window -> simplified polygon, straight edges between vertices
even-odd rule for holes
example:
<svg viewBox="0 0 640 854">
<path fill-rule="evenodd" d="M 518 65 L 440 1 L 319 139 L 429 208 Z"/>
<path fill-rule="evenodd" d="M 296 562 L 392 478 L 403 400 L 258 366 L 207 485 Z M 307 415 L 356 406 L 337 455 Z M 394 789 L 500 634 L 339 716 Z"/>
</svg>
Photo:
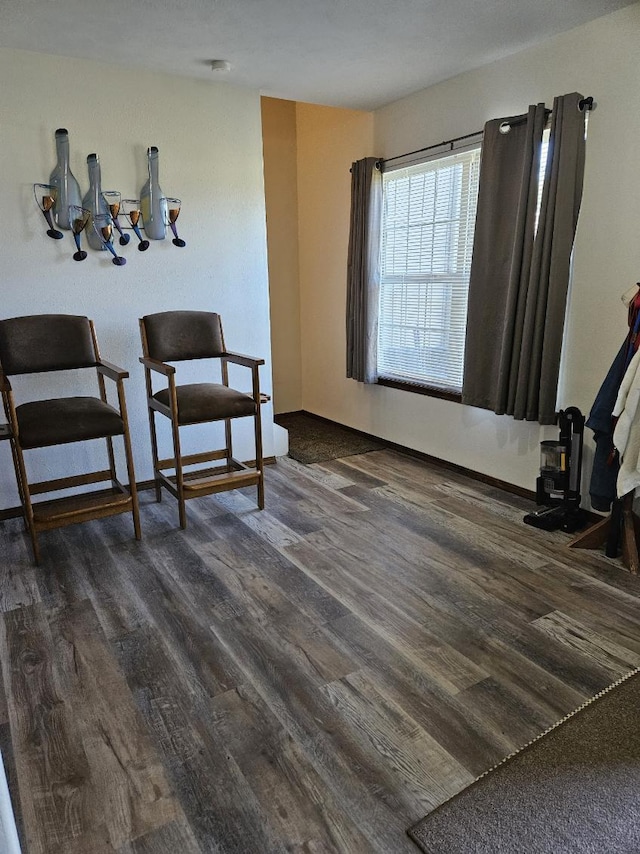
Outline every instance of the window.
<svg viewBox="0 0 640 854">
<path fill-rule="evenodd" d="M 478 190 L 480 146 L 435 158 L 422 163 L 386 172 L 383 177 L 383 207 L 381 253 L 381 277 L 378 346 L 378 373 L 381 378 L 438 388 L 452 392 L 460 392 L 462 385 L 468 290 Z"/>
</svg>

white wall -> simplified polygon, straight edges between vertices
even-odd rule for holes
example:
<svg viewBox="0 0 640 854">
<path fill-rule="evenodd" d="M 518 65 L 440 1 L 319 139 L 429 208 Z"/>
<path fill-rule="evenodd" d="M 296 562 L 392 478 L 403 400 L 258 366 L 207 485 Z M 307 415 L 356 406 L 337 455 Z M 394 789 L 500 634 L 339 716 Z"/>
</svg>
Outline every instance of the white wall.
<svg viewBox="0 0 640 854">
<path fill-rule="evenodd" d="M 170 309 L 215 310 L 222 315 L 228 348 L 266 358 L 261 374 L 263 390 L 271 394 L 270 341 L 259 93 L 219 84 L 135 71 L 79 60 L 2 50 L 0 54 L 0 193 L 4 213 L 1 226 L 2 268 L 0 287 L 2 317 L 51 312 L 86 314 L 95 320 L 103 356 L 127 369 L 131 376 L 126 385 L 138 481 L 151 478 L 150 451 L 137 318 L 143 314 Z M 178 229 L 188 244 L 183 250 L 173 246 L 170 240 L 152 242 L 146 254 L 137 252 L 135 238 L 123 251 L 128 263 L 123 269 L 114 267 L 106 253 L 92 253 L 82 264 L 72 261 L 72 237 L 57 242 L 45 237 L 46 224 L 33 199 L 32 183 L 46 181 L 55 162 L 54 130 L 62 125 L 70 131 L 71 167 L 84 193 L 88 187 L 86 155 L 96 151 L 101 157 L 103 189 L 119 189 L 125 197 L 136 197 L 146 177 L 146 147 L 157 144 L 160 154 L 160 182 L 164 192 L 183 199 Z M 86 444 L 30 454 L 35 478 L 81 471 L 83 465 L 103 460 L 97 448 L 85 451 Z M 8 444 L 0 442 L 0 507 L 17 506 Z M 237 432 L 236 456 L 246 459 L 254 457 L 249 424 Z M 266 456 L 275 453 L 271 406 L 264 407 Z M 248 371 L 231 377 L 239 387 L 249 389 Z M 199 428 L 190 428 L 192 439 L 186 447 L 201 447 Z M 47 378 L 36 383 L 41 392 L 55 388 Z M 59 387 L 63 393 L 73 393 L 70 387 Z"/>
<path fill-rule="evenodd" d="M 375 111 L 373 153 L 357 128 L 349 141 L 343 134 L 333 145 L 331 134 L 325 134 L 324 159 L 319 163 L 313 139 L 320 121 L 330 122 L 323 108 L 307 107 L 298 113 L 299 172 L 301 233 L 311 232 L 314 218 L 331 229 L 330 238 L 322 233 L 323 253 L 313 252 L 313 265 L 306 262 L 301 242 L 303 364 L 314 365 L 321 359 L 324 370 L 304 370 L 304 407 L 323 416 L 527 488 L 533 488 L 539 467 L 539 439 L 558 435 L 556 429 L 520 422 L 479 409 L 381 387 L 366 387 L 344 378 L 344 273 L 346 261 L 348 210 L 343 209 L 349 192 L 348 162 L 371 153 L 387 157 L 481 129 L 487 119 L 525 111 L 528 104 L 543 100 L 551 106 L 553 96 L 576 90 L 596 98 L 597 108 L 590 117 L 584 192 L 574 256 L 574 273 L 563 366 L 561 406 L 577 405 L 587 414 L 601 382 L 626 333 L 626 314 L 618 296 L 637 280 L 640 267 L 640 91 L 636 55 L 640 30 L 640 3 L 545 42 L 539 46 L 425 90 Z M 303 204 L 304 195 L 315 186 L 322 210 Z M 331 301 L 312 312 L 303 308 L 321 302 L 321 292 Z M 316 333 L 317 315 L 322 317 L 322 336 Z M 590 468 L 590 445 L 585 456 L 585 469 Z M 339 357 L 326 357 L 327 352 L 339 353 Z M 313 250 L 308 239 L 305 253 Z"/>
</svg>

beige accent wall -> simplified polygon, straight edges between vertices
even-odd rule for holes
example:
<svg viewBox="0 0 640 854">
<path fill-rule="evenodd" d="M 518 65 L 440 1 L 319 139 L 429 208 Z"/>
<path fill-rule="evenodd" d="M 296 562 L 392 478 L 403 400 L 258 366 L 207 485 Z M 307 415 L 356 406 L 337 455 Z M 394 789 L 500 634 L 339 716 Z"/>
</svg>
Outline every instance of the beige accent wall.
<svg viewBox="0 0 640 854">
<path fill-rule="evenodd" d="M 346 379 L 345 289 L 350 210 L 350 166 L 354 160 L 373 154 L 373 113 L 298 103 L 297 109 L 298 197 L 302 360 L 302 396 L 304 409 L 355 426 L 358 410 L 367 400 L 358 384 Z"/>
<path fill-rule="evenodd" d="M 557 428 L 543 428 L 475 408 L 387 388 L 359 384 L 345 379 L 344 352 L 345 263 L 348 234 L 350 161 L 372 154 L 387 157 L 481 129 L 487 119 L 520 112 L 535 101 L 552 102 L 553 96 L 576 90 L 595 97 L 598 107 L 590 116 L 583 201 L 574 254 L 574 270 L 562 368 L 560 406 L 576 405 L 587 413 L 628 328 L 619 295 L 640 278 L 640 157 L 640 86 L 635 56 L 640 28 L 640 3 L 552 39 L 536 47 L 452 79 L 380 109 L 373 116 L 305 105 L 297 107 L 300 285 L 304 408 L 336 421 L 527 488 L 533 488 L 539 467 L 539 441 L 557 436 Z M 586 430 L 585 472 L 590 471 L 592 455 L 591 432 Z"/>
<path fill-rule="evenodd" d="M 273 404 L 275 413 L 297 411 L 302 408 L 302 379 L 298 237 L 297 150 L 296 133 L 296 105 L 293 101 L 263 97 L 261 101 L 268 256 L 273 379 Z"/>
</svg>

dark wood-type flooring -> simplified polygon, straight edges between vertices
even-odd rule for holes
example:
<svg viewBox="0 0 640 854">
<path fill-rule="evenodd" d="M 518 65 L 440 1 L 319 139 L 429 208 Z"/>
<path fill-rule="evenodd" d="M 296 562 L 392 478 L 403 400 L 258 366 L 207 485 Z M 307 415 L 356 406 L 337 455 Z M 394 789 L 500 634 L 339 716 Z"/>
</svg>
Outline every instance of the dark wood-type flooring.
<svg viewBox="0 0 640 854">
<path fill-rule="evenodd" d="M 407 827 L 501 759 L 640 662 L 640 582 L 599 553 L 568 551 L 565 536 L 537 531 L 521 523 L 529 502 L 386 449 L 304 468 L 288 458 L 268 468 L 266 511 L 256 511 L 253 488 L 188 503 L 189 529 L 178 529 L 176 504 L 169 496 L 157 505 L 152 492 L 142 493 L 143 540 L 138 544 L 124 515 L 42 534 L 43 566 L 33 567 L 20 519 L 0 522 L 0 740 L 26 854 L 152 854 L 334 852 L 391 854 L 417 851 L 405 834 Z"/>
</svg>

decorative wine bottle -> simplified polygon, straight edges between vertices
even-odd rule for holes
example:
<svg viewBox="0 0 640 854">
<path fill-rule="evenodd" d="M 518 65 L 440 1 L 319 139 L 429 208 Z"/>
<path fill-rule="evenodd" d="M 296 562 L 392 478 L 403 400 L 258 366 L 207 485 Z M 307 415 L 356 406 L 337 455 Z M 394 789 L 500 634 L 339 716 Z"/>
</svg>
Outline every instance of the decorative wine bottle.
<svg viewBox="0 0 640 854">
<path fill-rule="evenodd" d="M 69 218 L 69 205 L 80 206 L 82 197 L 79 185 L 69 167 L 69 140 L 67 128 L 60 128 L 55 131 L 55 136 L 57 156 L 57 164 L 51 173 L 49 183 L 57 189 L 56 200 L 53 211 L 57 225 L 62 229 L 68 230 L 72 228 Z"/>
<path fill-rule="evenodd" d="M 87 160 L 89 179 L 90 184 L 89 189 L 82 202 L 82 206 L 86 209 L 90 211 L 91 217 L 86 229 L 87 239 L 91 248 L 97 250 L 105 250 L 104 244 L 96 233 L 93 227 L 93 219 L 100 214 L 106 215 L 111 219 L 108 205 L 102 194 L 101 181 L 101 169 L 98 155 L 94 153 L 87 155 Z"/>
<path fill-rule="evenodd" d="M 167 222 L 166 202 L 159 184 L 158 174 L 159 168 L 157 147 L 153 146 L 147 149 L 148 165 L 148 179 L 143 186 L 140 192 L 140 198 L 141 212 L 145 231 L 148 238 L 154 240 L 160 240 L 165 239 L 166 222 Z"/>
</svg>

